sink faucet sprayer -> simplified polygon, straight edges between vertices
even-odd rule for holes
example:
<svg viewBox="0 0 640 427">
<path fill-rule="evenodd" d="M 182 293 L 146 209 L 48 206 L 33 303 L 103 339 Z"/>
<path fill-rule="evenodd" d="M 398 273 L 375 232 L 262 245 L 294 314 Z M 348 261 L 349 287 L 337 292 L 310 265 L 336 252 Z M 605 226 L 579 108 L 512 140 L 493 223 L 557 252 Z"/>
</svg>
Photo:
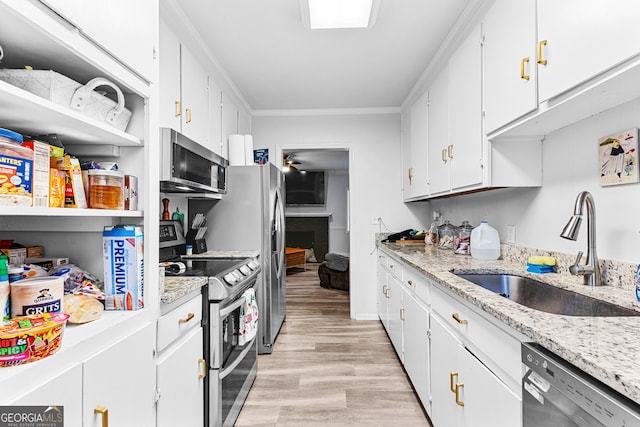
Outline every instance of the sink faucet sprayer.
<svg viewBox="0 0 640 427">
<path fill-rule="evenodd" d="M 567 239 L 576 241 L 583 215 L 582 208 L 586 204 L 587 209 L 587 225 L 588 229 L 587 242 L 587 256 L 585 265 L 579 265 L 583 252 L 578 253 L 575 263 L 568 268 L 572 275 L 580 275 L 584 276 L 584 285 L 597 286 L 602 285 L 600 267 L 596 252 L 595 207 L 593 196 L 588 191 L 583 191 L 578 194 L 575 204 L 574 213 L 567 224 L 562 231 L 560 236 Z"/>
</svg>

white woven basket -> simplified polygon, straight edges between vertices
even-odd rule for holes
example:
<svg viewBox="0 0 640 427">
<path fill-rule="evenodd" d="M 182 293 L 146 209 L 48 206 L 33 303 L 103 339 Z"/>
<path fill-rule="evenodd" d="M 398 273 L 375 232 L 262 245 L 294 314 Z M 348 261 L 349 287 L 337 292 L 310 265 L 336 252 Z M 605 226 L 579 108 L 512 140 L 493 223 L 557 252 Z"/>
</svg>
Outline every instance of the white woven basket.
<svg viewBox="0 0 640 427">
<path fill-rule="evenodd" d="M 5 69 L 0 69 L 0 80 L 4 81 L 15 86 L 56 103 L 81 112 L 93 119 L 107 123 L 122 131 L 126 129 L 132 113 L 124 107 L 124 97 L 121 91 L 115 84 L 104 78 L 95 78 L 83 85 L 59 73 L 49 70 Z M 110 99 L 96 92 L 95 89 L 100 86 L 108 86 L 114 89 L 117 95 L 117 103 Z"/>
</svg>

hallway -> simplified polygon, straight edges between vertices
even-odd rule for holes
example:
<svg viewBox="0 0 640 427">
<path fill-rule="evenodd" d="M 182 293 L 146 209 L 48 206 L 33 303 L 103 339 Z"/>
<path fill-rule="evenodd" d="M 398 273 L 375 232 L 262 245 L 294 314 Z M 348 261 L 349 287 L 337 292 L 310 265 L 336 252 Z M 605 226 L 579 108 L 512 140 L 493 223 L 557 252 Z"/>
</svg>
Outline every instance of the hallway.
<svg viewBox="0 0 640 427">
<path fill-rule="evenodd" d="M 356 321 L 349 318 L 349 295 L 344 291 L 325 289 L 319 286 L 316 264 L 307 264 L 306 272 L 298 268 L 289 270 L 287 278 L 287 317 L 271 355 L 259 355 L 258 360 L 258 375 L 235 426 L 413 426 L 426 427 L 430 425 L 379 321 Z"/>
</svg>

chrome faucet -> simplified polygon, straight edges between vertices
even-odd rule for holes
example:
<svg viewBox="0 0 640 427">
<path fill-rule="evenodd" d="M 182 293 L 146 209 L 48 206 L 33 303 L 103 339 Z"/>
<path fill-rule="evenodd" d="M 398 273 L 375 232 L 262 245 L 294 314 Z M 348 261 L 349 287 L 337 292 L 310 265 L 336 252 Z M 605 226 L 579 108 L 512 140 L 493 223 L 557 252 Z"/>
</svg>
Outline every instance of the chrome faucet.
<svg viewBox="0 0 640 427">
<path fill-rule="evenodd" d="M 574 213 L 560 235 L 563 238 L 576 241 L 583 215 L 583 207 L 586 203 L 587 213 L 587 225 L 588 229 L 587 240 L 587 256 L 585 265 L 579 265 L 583 252 L 578 253 L 575 263 L 568 268 L 572 275 L 581 275 L 585 278 L 583 284 L 593 286 L 598 286 L 602 285 L 601 272 L 596 252 L 596 232 L 595 205 L 593 197 L 589 192 L 583 191 L 578 194 L 575 204 Z"/>
</svg>

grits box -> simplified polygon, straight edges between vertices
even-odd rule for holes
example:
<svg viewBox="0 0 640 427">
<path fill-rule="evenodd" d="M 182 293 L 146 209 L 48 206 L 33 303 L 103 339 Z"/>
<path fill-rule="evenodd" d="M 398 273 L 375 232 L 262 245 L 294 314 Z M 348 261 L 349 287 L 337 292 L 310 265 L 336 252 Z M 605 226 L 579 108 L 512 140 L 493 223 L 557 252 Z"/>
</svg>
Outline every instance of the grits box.
<svg viewBox="0 0 640 427">
<path fill-rule="evenodd" d="M 137 310 L 143 307 L 143 236 L 142 227 L 132 225 L 106 226 L 103 232 L 103 250 L 105 291 L 106 295 L 104 307 L 108 310 Z"/>
</svg>

